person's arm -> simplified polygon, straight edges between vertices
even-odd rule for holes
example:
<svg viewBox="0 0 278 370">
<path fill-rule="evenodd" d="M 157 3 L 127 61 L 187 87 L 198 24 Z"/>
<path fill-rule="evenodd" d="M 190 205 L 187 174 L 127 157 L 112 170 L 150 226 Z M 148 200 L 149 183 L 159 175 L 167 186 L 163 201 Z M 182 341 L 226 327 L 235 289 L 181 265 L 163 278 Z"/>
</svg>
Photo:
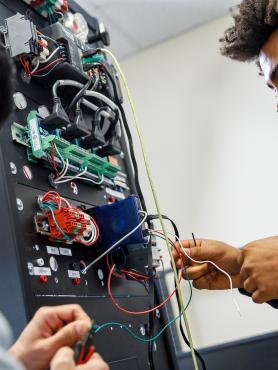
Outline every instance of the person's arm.
<svg viewBox="0 0 278 370">
<path fill-rule="evenodd" d="M 242 249 L 242 253 L 239 259 L 241 266 L 240 274 L 243 284 L 244 290 L 252 296 L 252 300 L 256 303 L 263 303 L 267 302 L 276 308 L 278 303 L 274 301 L 278 298 L 278 237 L 271 237 L 252 242 L 248 244 Z"/>
<path fill-rule="evenodd" d="M 271 237 L 250 243 L 240 250 L 222 242 L 202 239 L 196 241 L 198 247 L 195 247 L 193 241 L 187 240 L 182 242 L 183 246 L 188 254 L 194 259 L 200 261 L 205 260 L 209 260 L 215 263 L 231 275 L 234 288 L 240 288 L 240 292 L 251 297 L 255 303 L 262 303 L 267 302 L 273 307 L 278 309 L 278 303 L 276 300 L 278 297 L 278 237 Z M 199 289 L 209 289 L 216 290 L 229 288 L 229 283 L 227 277 L 209 264 L 197 265 L 185 258 L 181 252 L 179 243 L 176 243 L 176 249 L 172 252 L 178 269 L 182 265 L 181 257 L 184 263 L 187 267 L 188 276 L 193 280 L 193 286 Z"/>
</svg>

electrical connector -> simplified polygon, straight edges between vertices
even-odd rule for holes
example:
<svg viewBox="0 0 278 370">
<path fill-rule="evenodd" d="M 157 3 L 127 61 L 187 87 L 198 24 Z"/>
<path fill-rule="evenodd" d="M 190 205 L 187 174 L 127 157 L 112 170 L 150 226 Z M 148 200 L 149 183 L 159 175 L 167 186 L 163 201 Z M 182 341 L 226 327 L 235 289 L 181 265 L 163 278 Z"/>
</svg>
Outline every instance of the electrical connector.
<svg viewBox="0 0 278 370">
<path fill-rule="evenodd" d="M 63 135 L 63 137 L 64 137 L 70 140 L 75 138 L 79 138 L 89 136 L 90 132 L 83 117 L 82 109 L 78 108 L 77 108 L 75 112 L 75 118 L 73 123 L 70 123 L 67 128 Z"/>
<path fill-rule="evenodd" d="M 55 129 L 57 128 L 66 130 L 65 129 L 70 125 L 70 121 L 68 116 L 61 103 L 61 101 L 59 97 L 54 97 L 53 100 L 54 102 L 52 114 L 51 114 L 43 120 L 41 121 L 42 125 L 43 125 L 50 129 Z"/>
</svg>

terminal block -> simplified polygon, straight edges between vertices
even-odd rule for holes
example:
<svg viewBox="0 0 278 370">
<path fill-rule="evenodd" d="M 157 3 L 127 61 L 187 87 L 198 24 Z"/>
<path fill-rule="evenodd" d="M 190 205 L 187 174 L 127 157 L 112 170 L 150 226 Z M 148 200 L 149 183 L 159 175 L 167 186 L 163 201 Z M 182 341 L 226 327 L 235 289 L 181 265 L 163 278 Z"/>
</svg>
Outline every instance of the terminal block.
<svg viewBox="0 0 278 370">
<path fill-rule="evenodd" d="M 93 179 L 99 178 L 101 176 L 111 181 L 116 177 L 120 170 L 120 167 L 109 162 L 106 158 L 102 158 L 96 154 L 68 141 L 60 136 L 46 132 L 41 126 L 39 117 L 37 111 L 31 111 L 28 116 L 27 121 L 27 125 L 23 126 L 13 122 L 12 129 L 11 127 L 13 140 L 18 143 L 27 147 L 27 152 L 28 160 L 34 163 L 38 163 L 43 160 L 45 167 L 50 167 L 49 157 L 52 155 L 53 145 L 59 153 L 63 160 L 69 162 L 69 171 L 74 174 L 76 174 L 85 167 L 87 168 L 87 172 L 86 176 Z M 58 167 L 62 165 L 62 160 L 56 152 L 55 154 L 55 160 Z"/>
<path fill-rule="evenodd" d="M 50 241 L 57 241 L 69 244 L 75 242 L 79 242 L 85 244 L 89 241 L 94 241 L 97 239 L 98 229 L 92 217 L 81 210 L 73 207 L 66 201 L 66 206 L 56 206 L 51 199 L 45 200 L 45 196 L 38 196 L 38 204 L 42 211 L 35 214 L 34 220 L 37 233 L 48 236 Z M 64 199 L 63 197 L 58 199 Z"/>
</svg>

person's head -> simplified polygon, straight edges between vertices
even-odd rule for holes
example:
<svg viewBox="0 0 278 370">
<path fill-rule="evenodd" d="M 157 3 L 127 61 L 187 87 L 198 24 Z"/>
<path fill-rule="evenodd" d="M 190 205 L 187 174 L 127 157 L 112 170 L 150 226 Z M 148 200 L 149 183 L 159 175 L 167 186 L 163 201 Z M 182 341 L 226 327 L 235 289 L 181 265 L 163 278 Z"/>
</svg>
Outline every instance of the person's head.
<svg viewBox="0 0 278 370">
<path fill-rule="evenodd" d="M 0 129 L 3 124 L 11 112 L 13 108 L 13 103 L 14 81 L 14 66 L 12 61 L 7 51 L 3 45 L 0 40 Z"/>
<path fill-rule="evenodd" d="M 266 80 L 267 85 L 274 90 L 278 99 L 278 0 L 242 0 L 238 7 L 236 7 L 233 15 L 234 21 L 234 25 L 226 30 L 223 37 L 220 40 L 221 44 L 221 54 L 230 58 L 243 62 L 250 62 L 254 61 L 258 62 L 259 67 Z M 277 111 L 278 109 L 278 101 L 277 102 Z"/>
</svg>

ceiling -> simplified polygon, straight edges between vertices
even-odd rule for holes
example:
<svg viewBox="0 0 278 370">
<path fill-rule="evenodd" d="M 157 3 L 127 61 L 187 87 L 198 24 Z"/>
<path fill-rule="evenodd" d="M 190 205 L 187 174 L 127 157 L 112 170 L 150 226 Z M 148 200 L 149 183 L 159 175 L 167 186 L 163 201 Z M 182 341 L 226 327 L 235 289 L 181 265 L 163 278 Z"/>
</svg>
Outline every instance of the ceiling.
<svg viewBox="0 0 278 370">
<path fill-rule="evenodd" d="M 120 59 L 124 59 L 158 43 L 162 42 L 181 33 L 203 24 L 228 13 L 228 9 L 239 2 L 239 0 L 76 0 L 74 1 L 84 8 L 90 15 L 95 16 L 104 22 L 110 33 L 111 41 L 111 49 L 115 51 Z"/>
</svg>

